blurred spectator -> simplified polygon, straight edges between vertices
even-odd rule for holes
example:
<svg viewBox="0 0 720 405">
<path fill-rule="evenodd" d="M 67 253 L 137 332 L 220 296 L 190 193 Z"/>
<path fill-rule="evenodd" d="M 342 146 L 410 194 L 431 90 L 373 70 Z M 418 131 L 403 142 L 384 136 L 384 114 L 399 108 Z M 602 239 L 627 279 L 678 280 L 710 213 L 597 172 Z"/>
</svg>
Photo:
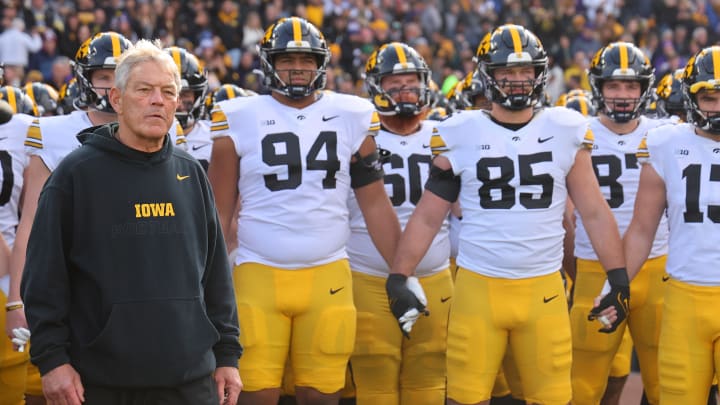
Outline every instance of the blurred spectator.
<svg viewBox="0 0 720 405">
<path fill-rule="evenodd" d="M 5 63 L 6 83 L 15 86 L 21 85 L 25 70 L 28 66 L 30 53 L 39 51 L 42 46 L 42 40 L 36 29 L 33 29 L 31 34 L 25 33 L 25 22 L 20 18 L 15 18 L 9 22 L 3 19 L 4 26 L 4 30 L 0 36 L 0 62 Z M 13 77 L 11 81 L 7 78 L 8 72 Z"/>
<path fill-rule="evenodd" d="M 52 65 L 54 61 L 60 54 L 57 45 L 57 36 L 52 29 L 46 29 L 43 34 L 42 48 L 37 52 L 30 55 L 28 66 L 28 69 L 34 69 L 41 72 L 44 81 L 49 81 L 52 76 Z"/>
<path fill-rule="evenodd" d="M 61 17 L 54 8 L 50 6 L 43 0 L 31 0 L 29 6 L 24 8 L 22 12 L 26 27 L 35 27 L 40 33 L 46 29 L 52 29 L 58 32 L 64 32 L 64 23 Z"/>
<path fill-rule="evenodd" d="M 218 36 L 222 44 L 225 48 L 230 59 L 230 66 L 234 68 L 238 66 L 240 60 L 241 50 L 243 43 L 243 26 L 239 12 L 238 4 L 234 1 L 230 0 L 225 0 L 220 3 L 218 11 L 213 17 L 212 24 L 214 35 Z"/>
<path fill-rule="evenodd" d="M 65 84 L 69 83 L 73 76 L 70 58 L 64 56 L 60 56 L 55 58 L 52 64 L 51 71 L 51 75 L 49 79 L 46 79 L 46 82 L 53 86 L 55 89 L 60 90 Z"/>
<path fill-rule="evenodd" d="M 260 15 L 255 11 L 251 11 L 247 14 L 243 28 L 242 48 L 247 52 L 248 51 L 256 52 L 256 46 L 260 41 L 264 35 L 264 30 L 261 24 Z"/>
</svg>

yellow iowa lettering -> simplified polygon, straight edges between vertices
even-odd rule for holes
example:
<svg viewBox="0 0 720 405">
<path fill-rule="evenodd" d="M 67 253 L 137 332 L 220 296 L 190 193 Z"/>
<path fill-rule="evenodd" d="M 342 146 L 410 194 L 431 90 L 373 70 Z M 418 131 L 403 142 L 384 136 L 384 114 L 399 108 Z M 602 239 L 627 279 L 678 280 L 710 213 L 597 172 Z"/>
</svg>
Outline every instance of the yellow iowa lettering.
<svg viewBox="0 0 720 405">
<path fill-rule="evenodd" d="M 168 202 L 169 203 L 142 203 L 134 204 L 136 218 L 161 217 L 175 216 L 174 207 L 172 203 Z"/>
</svg>

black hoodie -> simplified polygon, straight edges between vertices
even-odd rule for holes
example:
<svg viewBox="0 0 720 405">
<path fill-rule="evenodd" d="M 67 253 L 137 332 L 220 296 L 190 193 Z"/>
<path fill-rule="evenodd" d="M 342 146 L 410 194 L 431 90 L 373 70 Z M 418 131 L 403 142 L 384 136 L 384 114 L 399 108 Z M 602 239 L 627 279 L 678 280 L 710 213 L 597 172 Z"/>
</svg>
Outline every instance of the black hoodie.
<svg viewBox="0 0 720 405">
<path fill-rule="evenodd" d="M 114 137 L 118 123 L 85 129 L 78 137 L 83 146 L 68 155 L 51 175 L 42 191 L 29 241 L 21 290 L 32 335 L 31 358 L 43 374 L 68 362 L 81 374 L 83 382 L 105 386 L 138 387 L 174 386 L 208 375 L 219 366 L 236 366 L 242 351 L 238 341 L 239 330 L 230 268 L 210 186 L 202 166 L 184 151 L 173 148 L 167 135 L 162 149 L 154 153 L 146 153 L 126 147 Z"/>
</svg>

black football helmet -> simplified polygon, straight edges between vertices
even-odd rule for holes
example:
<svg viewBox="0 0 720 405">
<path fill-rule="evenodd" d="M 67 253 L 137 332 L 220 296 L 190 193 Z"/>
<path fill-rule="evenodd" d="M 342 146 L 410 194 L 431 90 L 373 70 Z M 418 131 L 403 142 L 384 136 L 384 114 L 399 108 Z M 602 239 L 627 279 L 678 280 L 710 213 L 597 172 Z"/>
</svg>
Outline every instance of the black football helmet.
<svg viewBox="0 0 720 405">
<path fill-rule="evenodd" d="M 291 17 L 280 19 L 266 30 L 265 34 L 258 47 L 259 56 L 264 77 L 264 85 L 273 91 L 277 92 L 291 98 L 302 98 L 324 88 L 326 84 L 326 70 L 330 57 L 330 53 L 324 36 L 316 27 L 306 20 L 298 17 Z M 274 56 L 288 52 L 301 52 L 310 53 L 316 57 L 317 65 L 314 76 L 307 85 L 299 85 L 287 84 L 282 81 L 274 64 Z"/>
<path fill-rule="evenodd" d="M 575 95 L 567 98 L 565 101 L 564 107 L 580 112 L 584 116 L 595 116 L 597 112 L 595 107 L 592 102 L 591 98 L 584 95 Z"/>
<path fill-rule="evenodd" d="M 94 88 L 91 80 L 92 72 L 99 69 L 114 69 L 121 54 L 133 46 L 127 38 L 117 32 L 102 32 L 88 39 L 81 45 L 76 54 L 74 64 L 74 73 L 78 83 L 80 104 L 88 106 L 96 110 L 106 112 L 114 112 L 105 93 L 110 88 Z M 102 91 L 103 95 L 99 95 L 98 91 Z"/>
<path fill-rule="evenodd" d="M 683 95 L 687 109 L 687 114 L 688 122 L 703 130 L 716 135 L 720 135 L 720 111 L 704 111 L 700 109 L 697 100 L 698 93 L 704 90 L 715 91 L 720 91 L 720 63 L 716 63 L 720 58 L 720 46 L 705 47 L 689 60 L 683 72 L 682 83 Z"/>
<path fill-rule="evenodd" d="M 181 92 L 191 91 L 193 94 L 193 101 L 187 105 L 183 104 L 182 108 L 177 109 L 175 116 L 184 130 L 190 127 L 199 119 L 203 116 L 204 103 L 208 90 L 208 81 L 204 67 L 202 66 L 197 57 L 183 48 L 172 46 L 164 49 L 173 59 L 179 70 L 181 79 Z"/>
<path fill-rule="evenodd" d="M 30 82 L 25 85 L 23 89 L 24 93 L 27 94 L 37 107 L 39 117 L 40 116 L 51 116 L 56 115 L 59 96 L 58 92 L 51 86 L 47 84 L 39 82 Z"/>
<path fill-rule="evenodd" d="M 77 79 L 73 78 L 67 83 L 62 86 L 59 92 L 56 115 L 66 115 L 77 109 L 82 109 L 86 107 L 80 103 L 79 95 L 80 95 Z"/>
<path fill-rule="evenodd" d="M 684 103 L 682 88 L 682 81 L 683 69 L 679 69 L 674 72 L 666 74 L 660 81 L 657 87 L 656 92 L 658 97 L 657 104 L 657 108 L 662 111 L 665 115 L 676 116 L 684 120 L 686 119 L 686 111 Z"/>
<path fill-rule="evenodd" d="M 380 115 L 390 115 L 413 116 L 420 114 L 430 104 L 431 99 L 430 88 L 430 69 L 420 54 L 407 44 L 398 42 L 392 42 L 382 46 L 373 52 L 366 63 L 365 76 L 365 83 L 371 100 Z M 418 101 L 414 103 L 398 102 L 393 98 L 394 94 L 383 89 L 381 83 L 384 77 L 396 74 L 405 74 L 408 73 L 418 74 L 420 85 L 417 91 Z"/>
<path fill-rule="evenodd" d="M 594 101 L 598 111 L 604 113 L 612 120 L 619 123 L 627 122 L 638 117 L 647 105 L 654 81 L 654 69 L 646 55 L 632 43 L 624 42 L 614 42 L 598 50 L 591 63 L 588 74 Z M 606 80 L 615 80 L 636 81 L 641 83 L 641 93 L 639 98 L 635 99 L 616 98 L 612 99 L 605 98 L 602 93 L 603 85 Z M 618 107 L 623 107 L 634 104 L 633 110 L 618 110 Z"/>
<path fill-rule="evenodd" d="M 32 99 L 19 88 L 17 87 L 7 85 L 0 87 L 0 99 L 5 100 L 10 106 L 15 114 L 20 113 L 35 116 L 39 116 L 38 109 Z"/>
<path fill-rule="evenodd" d="M 460 109 L 488 109 L 492 106 L 490 102 L 486 97 L 486 89 L 484 81 L 481 79 L 479 70 L 475 69 L 467 74 L 465 78 L 461 83 L 459 90 L 455 95 L 456 99 L 455 104 Z"/>
<path fill-rule="evenodd" d="M 478 47 L 475 58 L 480 76 L 485 86 L 486 98 L 510 110 L 520 110 L 530 107 L 534 107 L 544 94 L 547 77 L 548 57 L 540 41 L 532 32 L 521 26 L 512 24 L 507 24 L 499 27 L 485 36 Z M 501 83 L 495 80 L 494 71 L 499 68 L 503 68 L 530 65 L 535 68 L 535 79 L 528 81 L 505 81 Z M 506 93 L 504 89 L 522 89 L 522 91 Z"/>
</svg>

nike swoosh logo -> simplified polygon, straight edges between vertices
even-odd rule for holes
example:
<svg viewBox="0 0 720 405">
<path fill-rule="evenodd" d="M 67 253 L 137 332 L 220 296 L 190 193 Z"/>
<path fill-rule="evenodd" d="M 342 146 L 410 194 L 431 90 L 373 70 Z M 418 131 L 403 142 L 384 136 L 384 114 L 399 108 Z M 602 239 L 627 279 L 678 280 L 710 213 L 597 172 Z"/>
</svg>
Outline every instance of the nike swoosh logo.
<svg viewBox="0 0 720 405">
<path fill-rule="evenodd" d="M 668 281 L 670 277 L 666 275 L 662 277 L 662 281 L 664 282 Z"/>
<path fill-rule="evenodd" d="M 192 150 L 194 151 L 198 150 L 207 146 L 209 146 L 209 144 L 204 144 L 202 145 L 196 146 L 192 146 Z"/>
<path fill-rule="evenodd" d="M 554 136 L 551 136 L 547 138 L 542 138 L 538 137 L 538 143 L 543 143 L 548 141 L 554 138 Z"/>
<path fill-rule="evenodd" d="M 329 293 L 330 291 L 330 295 L 333 295 L 344 289 L 344 287 L 341 287 L 337 289 L 330 288 Z"/>
<path fill-rule="evenodd" d="M 178 173 L 176 177 L 178 181 L 182 181 L 190 177 L 189 175 L 182 176 L 179 174 Z"/>
<path fill-rule="evenodd" d="M 8 138 L 7 136 L 3 137 L 0 137 L 0 141 L 4 140 Z"/>
<path fill-rule="evenodd" d="M 323 116 L 322 118 L 322 121 L 328 121 L 338 117 L 338 115 L 334 115 L 334 116 L 327 117 Z"/>
<path fill-rule="evenodd" d="M 423 144 L 422 147 L 425 148 L 429 148 L 432 146 L 430 145 Z"/>
<path fill-rule="evenodd" d="M 452 297 L 450 296 L 448 297 L 441 297 L 440 299 L 441 303 L 445 303 L 447 301 Z"/>
<path fill-rule="evenodd" d="M 557 294 L 553 296 L 548 298 L 547 297 L 543 297 L 543 302 L 546 303 L 547 303 L 553 300 L 558 297 L 558 294 Z"/>
</svg>

